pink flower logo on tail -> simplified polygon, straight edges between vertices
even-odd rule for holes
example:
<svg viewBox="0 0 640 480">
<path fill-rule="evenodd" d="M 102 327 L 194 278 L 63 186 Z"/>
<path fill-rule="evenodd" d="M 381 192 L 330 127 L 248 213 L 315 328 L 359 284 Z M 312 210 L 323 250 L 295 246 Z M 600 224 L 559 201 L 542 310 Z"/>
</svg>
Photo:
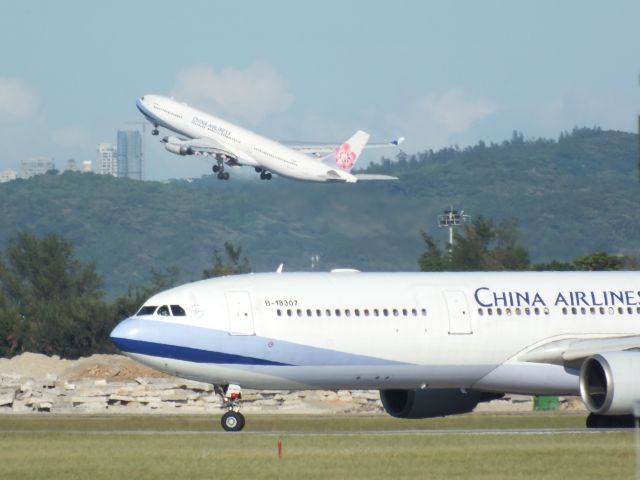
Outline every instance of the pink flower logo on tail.
<svg viewBox="0 0 640 480">
<path fill-rule="evenodd" d="M 352 168 L 356 160 L 357 156 L 355 152 L 351 150 L 349 143 L 345 143 L 336 150 L 336 162 L 339 167 L 343 169 L 348 169 Z"/>
</svg>

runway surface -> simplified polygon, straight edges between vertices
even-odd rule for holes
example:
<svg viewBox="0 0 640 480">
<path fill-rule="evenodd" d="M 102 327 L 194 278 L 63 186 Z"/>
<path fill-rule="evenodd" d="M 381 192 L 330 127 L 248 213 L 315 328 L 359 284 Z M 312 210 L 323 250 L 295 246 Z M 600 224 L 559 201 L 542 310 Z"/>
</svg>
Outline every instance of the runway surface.
<svg viewBox="0 0 640 480">
<path fill-rule="evenodd" d="M 561 428 L 557 429 L 453 429 L 431 430 L 373 430 L 351 431 L 307 432 L 283 431 L 279 432 L 267 431 L 261 431 L 227 432 L 220 430 L 205 431 L 187 430 L 107 430 L 31 429 L 22 429 L 0 430 L 0 433 L 58 433 L 104 435 L 146 435 L 177 436 L 190 435 L 215 436 L 219 435 L 242 436 L 275 436 L 298 437 L 320 437 L 343 436 L 353 437 L 362 436 L 449 436 L 453 435 L 474 436 L 522 436 L 575 434 L 584 435 L 591 435 L 618 432 L 633 432 L 633 429 L 590 429 L 582 428 L 572 429 Z"/>
</svg>

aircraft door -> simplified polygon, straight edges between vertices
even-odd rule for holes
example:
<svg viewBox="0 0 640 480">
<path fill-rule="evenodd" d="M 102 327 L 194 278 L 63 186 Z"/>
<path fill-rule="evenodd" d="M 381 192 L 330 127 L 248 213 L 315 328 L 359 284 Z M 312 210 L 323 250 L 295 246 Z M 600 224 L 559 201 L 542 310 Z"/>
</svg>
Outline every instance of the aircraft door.
<svg viewBox="0 0 640 480">
<path fill-rule="evenodd" d="M 443 292 L 449 316 L 449 334 L 472 334 L 471 317 L 466 298 L 462 291 L 445 291 Z"/>
<path fill-rule="evenodd" d="M 226 293 L 226 298 L 228 310 L 229 326 L 229 334 L 234 335 L 255 335 L 253 315 L 252 314 L 252 307 L 250 294 L 245 291 L 231 291 Z"/>
</svg>

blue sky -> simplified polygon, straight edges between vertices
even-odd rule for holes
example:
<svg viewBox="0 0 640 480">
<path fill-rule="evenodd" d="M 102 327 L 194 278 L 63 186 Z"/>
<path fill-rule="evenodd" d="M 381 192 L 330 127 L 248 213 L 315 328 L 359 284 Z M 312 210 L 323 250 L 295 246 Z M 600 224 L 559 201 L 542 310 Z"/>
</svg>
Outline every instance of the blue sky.
<svg viewBox="0 0 640 480">
<path fill-rule="evenodd" d="M 24 0 L 4 3 L 0 20 L 0 169 L 19 169 L 20 160 L 35 156 L 54 156 L 59 167 L 70 157 L 80 161 L 93 159 L 98 142 L 115 142 L 117 128 L 132 128 L 142 120 L 135 107 L 135 99 L 146 92 L 170 95 L 279 140 L 342 141 L 358 129 L 370 131 L 374 142 L 405 134 L 407 152 L 509 138 L 514 129 L 529 137 L 557 137 L 560 132 L 581 125 L 636 132 L 640 107 L 640 1 L 449 1 L 329 1 L 209 2 L 117 1 L 108 2 Z M 210 170 L 201 159 L 174 157 L 148 136 L 147 178 L 198 176 Z"/>
</svg>

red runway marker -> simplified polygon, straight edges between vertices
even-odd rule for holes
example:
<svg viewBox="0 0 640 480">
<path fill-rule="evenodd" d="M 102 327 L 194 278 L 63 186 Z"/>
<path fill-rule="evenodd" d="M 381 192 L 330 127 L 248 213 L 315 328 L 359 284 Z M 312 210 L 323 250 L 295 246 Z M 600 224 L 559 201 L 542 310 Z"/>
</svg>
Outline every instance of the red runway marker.
<svg viewBox="0 0 640 480">
<path fill-rule="evenodd" d="M 278 441 L 278 457 L 280 461 L 282 458 L 282 441 L 280 438 Z"/>
</svg>

